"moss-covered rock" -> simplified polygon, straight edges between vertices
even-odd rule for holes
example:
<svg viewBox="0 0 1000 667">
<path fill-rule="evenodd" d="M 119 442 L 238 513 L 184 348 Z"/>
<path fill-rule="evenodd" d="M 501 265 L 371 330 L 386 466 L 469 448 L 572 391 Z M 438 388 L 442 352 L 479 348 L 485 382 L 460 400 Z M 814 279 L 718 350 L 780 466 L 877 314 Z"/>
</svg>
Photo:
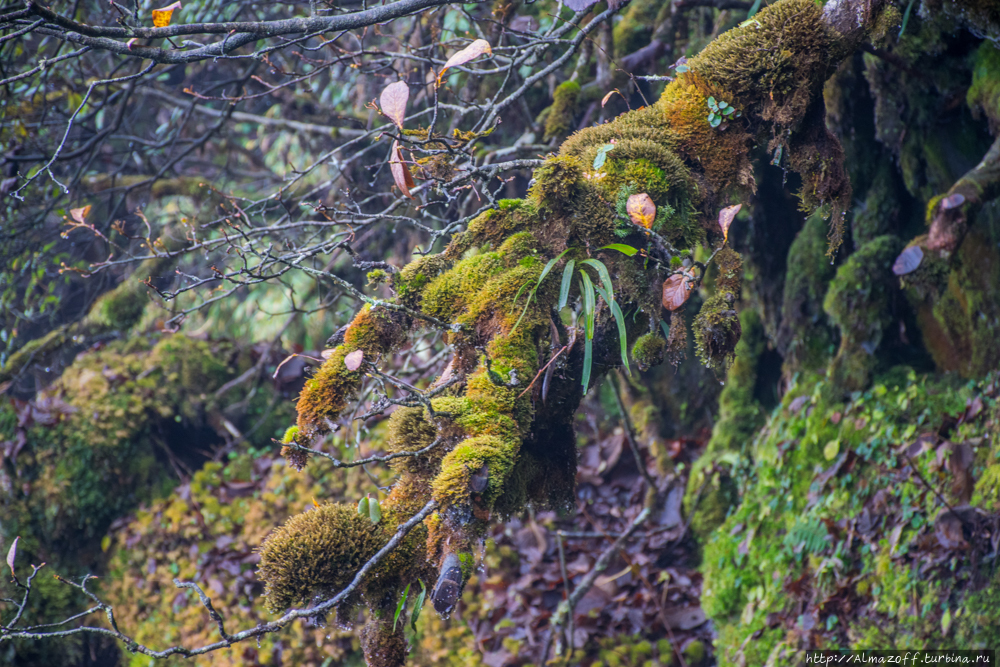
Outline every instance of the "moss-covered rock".
<svg viewBox="0 0 1000 667">
<path fill-rule="evenodd" d="M 897 283 L 891 271 L 892 264 L 902 247 L 898 237 L 886 235 L 877 238 L 858 249 L 837 271 L 824 300 L 824 309 L 834 323 L 840 328 L 841 340 L 839 349 L 831 364 L 829 372 L 835 386 L 849 391 L 864 389 L 876 364 L 875 352 L 881 343 L 884 332 L 892 320 L 891 299 Z"/>
</svg>

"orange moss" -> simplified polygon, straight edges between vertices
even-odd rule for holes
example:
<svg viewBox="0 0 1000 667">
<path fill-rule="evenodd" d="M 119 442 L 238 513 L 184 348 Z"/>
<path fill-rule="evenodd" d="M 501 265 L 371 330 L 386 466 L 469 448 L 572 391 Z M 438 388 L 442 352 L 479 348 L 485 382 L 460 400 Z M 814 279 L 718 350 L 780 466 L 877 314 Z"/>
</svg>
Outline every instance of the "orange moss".
<svg viewBox="0 0 1000 667">
<path fill-rule="evenodd" d="M 708 121 L 708 97 L 733 103 L 735 96 L 717 88 L 709 86 L 703 78 L 688 72 L 669 84 L 657 104 L 664 114 L 677 139 L 681 153 L 691 162 L 701 167 L 717 196 L 735 185 L 753 191 L 755 186 L 748 155 L 752 139 L 744 128 L 744 120 L 738 119 L 726 122 L 714 129 Z"/>
</svg>

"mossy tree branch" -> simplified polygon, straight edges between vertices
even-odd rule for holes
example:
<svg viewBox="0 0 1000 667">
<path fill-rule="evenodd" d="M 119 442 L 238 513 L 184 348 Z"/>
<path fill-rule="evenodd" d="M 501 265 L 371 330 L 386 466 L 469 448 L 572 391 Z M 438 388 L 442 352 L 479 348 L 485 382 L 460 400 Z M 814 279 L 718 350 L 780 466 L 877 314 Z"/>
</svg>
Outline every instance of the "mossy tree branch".
<svg viewBox="0 0 1000 667">
<path fill-rule="evenodd" d="M 398 410 L 390 420 L 391 450 L 413 452 L 444 437 L 427 460 L 403 464 L 402 477 L 382 506 L 399 520 L 432 501 L 438 510 L 426 520 L 426 542 L 407 553 L 408 567 L 441 566 L 441 573 L 431 598 L 437 610 L 450 610 L 472 571 L 479 542 L 491 520 L 522 511 L 526 504 L 559 505 L 571 498 L 575 467 L 571 418 L 584 394 L 579 380 L 584 357 L 578 344 L 554 362 L 552 356 L 571 335 L 555 311 L 561 296 L 560 277 L 569 261 L 600 260 L 612 276 L 614 300 L 625 311 L 637 313 L 624 333 L 630 338 L 659 326 L 662 281 L 678 267 L 645 262 L 604 247 L 622 242 L 642 249 L 651 237 L 618 217 L 614 205 L 628 192 L 648 193 L 660 212 L 652 230 L 689 262 L 697 245 L 710 244 L 719 273 L 714 292 L 695 320 L 695 338 L 702 361 L 721 370 L 731 362 L 741 330 L 735 307 L 740 291 L 742 258 L 725 244 L 715 221 L 719 208 L 754 191 L 750 154 L 755 143 L 779 150 L 803 177 L 801 196 L 804 207 L 828 206 L 833 213 L 830 242 L 835 249 L 841 238 L 840 214 L 851 196 L 839 144 L 824 126 L 820 92 L 827 75 L 859 44 L 880 3 L 844 0 L 819 9 L 811 0 L 782 0 L 710 44 L 664 92 L 658 103 L 573 135 L 535 171 L 535 180 L 525 200 L 505 200 L 476 218 L 440 254 L 420 257 L 389 278 L 399 307 L 378 304 L 362 309 L 300 397 L 296 453 L 332 429 L 360 388 L 365 369 L 349 370 L 346 357 L 359 351 L 373 362 L 407 342 L 409 329 L 431 317 L 450 326 L 445 339 L 455 353 L 448 371 L 456 384 L 423 407 Z M 598 311 L 593 363 L 599 375 L 620 364 L 618 332 L 608 307 Z M 544 402 L 526 387 L 548 361 L 560 367 Z M 397 600 L 398 592 L 383 582 L 366 594 L 378 609 Z M 261 575 L 272 589 L 285 585 L 264 549 Z M 733 109 L 723 123 L 712 123 L 710 99 Z M 569 304 L 582 295 L 575 280 L 569 280 Z M 653 340 L 643 344 L 643 360 L 655 358 Z M 533 285 L 535 295 L 523 306 L 522 295 Z"/>
</svg>

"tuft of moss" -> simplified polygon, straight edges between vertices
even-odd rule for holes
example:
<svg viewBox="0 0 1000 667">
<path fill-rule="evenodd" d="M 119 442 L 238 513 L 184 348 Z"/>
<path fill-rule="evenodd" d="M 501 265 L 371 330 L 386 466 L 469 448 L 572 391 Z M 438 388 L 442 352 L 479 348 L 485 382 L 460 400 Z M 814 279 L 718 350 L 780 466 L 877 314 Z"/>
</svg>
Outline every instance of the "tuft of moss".
<svg viewBox="0 0 1000 667">
<path fill-rule="evenodd" d="M 553 101 L 546 118 L 544 133 L 544 137 L 546 141 L 554 138 L 561 139 L 570 133 L 574 125 L 574 120 L 578 110 L 578 102 L 580 94 L 580 85 L 575 81 L 567 81 L 557 86 L 553 94 Z"/>
<path fill-rule="evenodd" d="M 360 516 L 354 507 L 346 504 L 329 503 L 293 517 L 269 536 L 259 549 L 260 557 L 258 575 L 265 585 L 264 600 L 268 609 L 276 613 L 296 604 L 308 603 L 314 596 L 338 591 L 349 583 L 358 569 L 384 545 L 386 539 L 381 530 L 366 517 Z"/>
<path fill-rule="evenodd" d="M 639 337 L 635 342 L 632 349 L 632 356 L 640 370 L 645 371 L 652 367 L 662 364 L 665 358 L 667 342 L 663 337 L 655 333 L 648 333 Z"/>
<path fill-rule="evenodd" d="M 396 312 L 382 309 L 374 310 L 367 305 L 359 311 L 346 330 L 343 344 L 335 348 L 313 377 L 307 381 L 297 402 L 298 426 L 304 437 L 331 431 L 336 420 L 360 385 L 363 374 L 359 371 L 351 371 L 346 367 L 345 358 L 351 352 L 362 350 L 366 359 L 373 359 L 394 349 L 405 342 L 409 325 L 408 319 Z"/>
<path fill-rule="evenodd" d="M 742 280 L 742 260 L 739 254 L 727 246 L 717 253 L 716 258 L 718 273 L 716 280 L 716 290 L 704 303 L 694 322 L 695 348 L 700 360 L 706 365 L 718 371 L 725 370 L 734 358 L 736 347 L 741 335 L 741 327 L 735 304 L 739 298 Z"/>
</svg>

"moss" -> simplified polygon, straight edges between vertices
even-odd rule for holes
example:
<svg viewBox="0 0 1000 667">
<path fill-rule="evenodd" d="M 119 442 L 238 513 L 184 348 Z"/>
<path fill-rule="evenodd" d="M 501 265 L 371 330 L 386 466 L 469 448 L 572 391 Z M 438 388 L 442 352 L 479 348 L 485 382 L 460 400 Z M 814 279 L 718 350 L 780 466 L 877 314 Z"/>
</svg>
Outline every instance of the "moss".
<svg viewBox="0 0 1000 667">
<path fill-rule="evenodd" d="M 811 0 L 785 0 L 762 9 L 754 18 L 754 23 L 741 30 L 731 30 L 721 35 L 688 63 L 691 72 L 718 90 L 728 91 L 728 96 L 718 97 L 780 126 L 794 126 L 802 118 L 811 99 L 843 54 L 840 38 L 831 31 L 822 19 L 822 7 Z"/>
<path fill-rule="evenodd" d="M 719 271 L 716 281 L 716 290 L 703 305 L 694 321 L 695 348 L 700 360 L 706 365 L 717 370 L 725 370 L 734 357 L 736 346 L 741 336 L 741 325 L 734 305 L 739 298 L 742 276 L 742 261 L 738 253 L 727 247 L 716 254 L 716 261 Z"/>
<path fill-rule="evenodd" d="M 574 125 L 574 119 L 578 111 L 578 101 L 580 94 L 580 85 L 575 81 L 567 81 L 557 86 L 553 94 L 553 102 L 550 108 L 545 122 L 544 139 L 562 138 L 570 133 Z"/>
<path fill-rule="evenodd" d="M 917 307 L 917 317 L 924 343 L 940 369 L 958 372 L 966 377 L 977 377 L 1000 364 L 1000 353 L 995 342 L 1000 325 L 1000 307 L 998 301 L 1000 278 L 1000 258 L 988 229 L 974 228 L 966 237 L 950 261 L 942 258 L 935 252 L 925 251 L 920 265 L 916 271 L 903 277 L 902 282 L 910 299 Z M 927 237 L 917 237 L 910 245 L 920 245 Z"/>
<path fill-rule="evenodd" d="M 664 114 L 673 133 L 679 149 L 689 163 L 696 164 L 704 173 L 714 191 L 720 195 L 736 187 L 750 190 L 753 186 L 752 171 L 749 160 L 749 149 L 752 140 L 739 121 L 725 123 L 723 127 L 713 128 L 708 121 L 709 108 L 707 104 L 709 96 L 728 101 L 735 99 L 733 95 L 720 88 L 710 86 L 701 78 L 689 72 L 669 84 L 657 104 Z"/>
<path fill-rule="evenodd" d="M 881 342 L 884 331 L 892 321 L 890 301 L 895 280 L 890 268 L 901 247 L 898 237 L 887 235 L 876 238 L 853 253 L 837 271 L 824 300 L 824 309 L 841 332 L 841 344 L 829 370 L 834 385 L 849 391 L 865 388 L 875 365 L 875 351 Z"/>
<path fill-rule="evenodd" d="M 703 539 L 724 521 L 729 510 L 736 500 L 735 487 L 727 470 L 733 463 L 733 454 L 743 452 L 764 421 L 764 413 L 754 395 L 757 378 L 757 367 L 766 344 L 762 321 L 755 310 L 747 309 L 740 314 L 742 337 L 736 348 L 736 356 L 726 375 L 725 387 L 719 398 L 719 413 L 707 449 L 694 463 L 689 475 L 685 503 L 688 512 L 693 514 L 691 526 L 695 534 Z"/>
<path fill-rule="evenodd" d="M 410 262 L 398 273 L 392 275 L 391 286 L 398 296 L 401 302 L 412 307 L 418 306 L 424 287 L 432 280 L 446 270 L 450 263 L 445 254 L 441 253 L 419 257 Z"/>
<path fill-rule="evenodd" d="M 335 348 L 313 377 L 306 382 L 297 404 L 299 428 L 304 438 L 333 430 L 335 421 L 359 387 L 363 372 L 349 370 L 345 363 L 346 355 L 361 349 L 365 358 L 371 360 L 394 349 L 405 341 L 409 324 L 406 318 L 393 311 L 383 309 L 373 310 L 369 305 L 359 311 L 346 330 L 343 344 Z"/>
<path fill-rule="evenodd" d="M 654 366 L 662 364 L 665 358 L 666 348 L 667 344 L 665 339 L 657 333 L 647 333 L 637 339 L 632 348 L 632 357 L 636 362 L 640 370 L 644 371 Z"/>
<path fill-rule="evenodd" d="M 656 20 L 663 6 L 655 0 L 639 0 L 629 4 L 621 16 L 621 20 L 613 26 L 613 36 L 614 54 L 617 59 L 628 55 L 649 44 L 655 26 L 661 24 Z"/>
<path fill-rule="evenodd" d="M 428 422 L 423 408 L 400 407 L 389 416 L 384 442 L 385 448 L 389 453 L 420 450 L 432 444 L 437 436 L 437 430 L 434 425 Z M 419 474 L 432 474 L 436 468 L 435 464 L 439 462 L 443 447 L 436 452 L 432 452 L 423 457 L 406 457 L 397 459 L 391 464 L 394 469 Z"/>
<path fill-rule="evenodd" d="M 381 616 L 370 619 L 363 629 L 361 635 L 361 641 L 368 667 L 395 667 L 405 664 L 409 651 L 409 647 L 404 634 L 406 626 L 405 618 L 398 625 L 393 622 L 394 610 L 385 607 Z"/>
<path fill-rule="evenodd" d="M 150 301 L 147 287 L 139 281 L 130 278 L 125 280 L 119 287 L 102 295 L 91 310 L 88 319 L 91 324 L 122 332 L 127 332 L 141 320 L 146 308 Z"/>
<path fill-rule="evenodd" d="M 337 592 L 349 583 L 357 571 L 387 541 L 380 529 L 366 517 L 361 517 L 353 506 L 342 504 L 327 503 L 313 510 L 294 516 L 270 535 L 260 548 L 260 561 L 258 575 L 265 585 L 264 597 L 266 606 L 273 612 L 278 612 L 295 604 L 306 604 L 316 595 Z"/>
<path fill-rule="evenodd" d="M 686 663 L 695 667 L 705 664 L 708 654 L 705 644 L 699 640 L 694 640 L 687 644 L 682 652 Z"/>
<path fill-rule="evenodd" d="M 834 332 L 826 322 L 826 318 L 820 306 L 835 272 L 833 265 L 826 257 L 826 224 L 821 215 L 815 214 L 808 218 L 789 249 L 784 286 L 781 323 L 779 327 L 778 342 L 779 350 L 785 355 L 785 368 L 789 374 L 799 370 L 817 370 L 827 364 L 834 345 Z"/>
<path fill-rule="evenodd" d="M 847 403 L 828 399 L 827 380 L 799 379 L 733 468 L 740 501 L 721 525 L 705 540 L 702 607 L 718 629 L 717 654 L 720 665 L 763 664 L 783 651 L 787 656 L 804 647 L 792 633 L 799 613 L 817 614 L 816 630 L 829 645 L 856 648 L 921 648 L 952 642 L 941 633 L 941 614 L 947 607 L 953 611 L 952 636 L 966 638 L 960 646 L 974 647 L 987 636 L 997 608 L 985 612 L 990 600 L 996 600 L 995 583 L 981 590 L 983 579 L 996 577 L 993 565 L 983 572 L 962 566 L 937 570 L 935 577 L 926 577 L 919 568 L 938 554 L 934 519 L 942 508 L 937 492 L 954 507 L 960 490 L 946 485 L 932 492 L 898 464 L 898 451 L 922 432 L 936 432 L 975 399 L 993 407 L 992 378 L 966 383 L 923 377 L 904 368 L 879 376 L 871 390 L 855 393 Z M 818 600 L 829 600 L 844 580 L 854 581 L 850 613 L 841 614 L 842 607 L 810 602 L 805 609 L 796 590 L 802 585 Z M 889 514 L 884 525 L 901 526 L 893 547 L 881 527 L 862 528 L 852 542 L 836 538 L 842 526 L 863 526 L 877 511 Z M 993 428 L 988 408 L 951 437 L 976 442 Z M 912 461 L 924 478 L 935 473 L 935 457 L 927 454 Z M 958 608 L 972 604 L 980 611 L 964 627 Z M 996 447 L 977 453 L 977 462 L 996 455 Z M 991 483 L 985 474 L 976 484 L 986 494 Z"/>
<path fill-rule="evenodd" d="M 968 106 L 975 112 L 982 111 L 987 116 L 994 134 L 1000 127 L 1000 50 L 988 40 L 984 40 L 976 51 L 973 62 L 973 72 L 972 83 L 968 89 L 966 99 Z"/>
</svg>

